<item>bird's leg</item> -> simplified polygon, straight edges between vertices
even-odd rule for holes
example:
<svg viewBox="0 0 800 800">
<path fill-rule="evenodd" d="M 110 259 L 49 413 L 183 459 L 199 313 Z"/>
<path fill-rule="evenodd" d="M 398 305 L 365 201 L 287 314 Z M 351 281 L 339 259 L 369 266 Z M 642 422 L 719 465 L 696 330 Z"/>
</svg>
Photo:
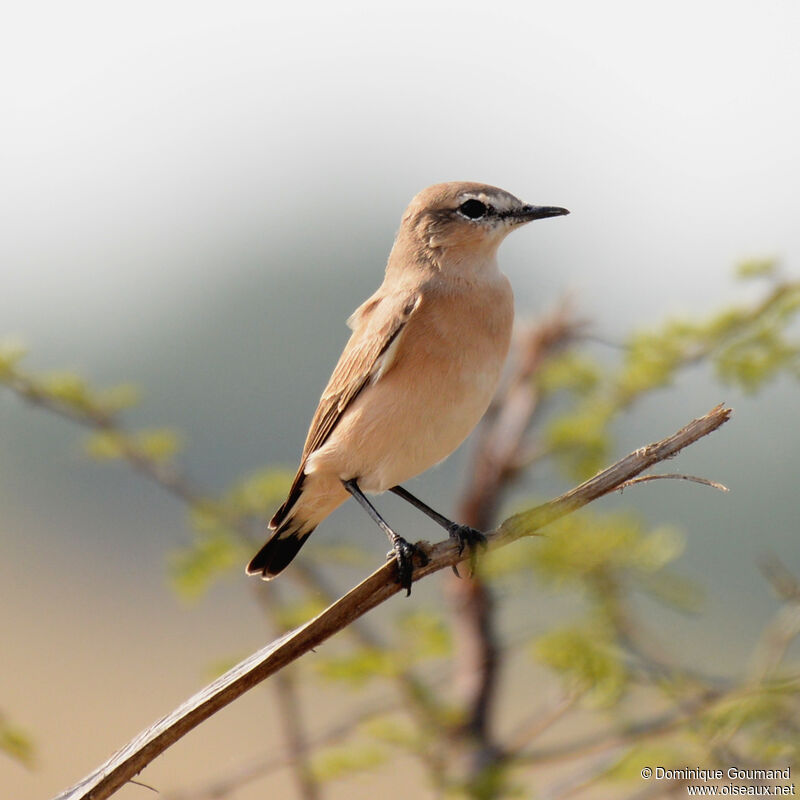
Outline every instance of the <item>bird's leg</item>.
<svg viewBox="0 0 800 800">
<path fill-rule="evenodd" d="M 419 555 L 423 563 L 427 563 L 427 557 L 423 552 L 400 536 L 392 529 L 363 493 L 357 483 L 357 479 L 352 479 L 342 482 L 345 488 L 365 510 L 370 517 L 384 532 L 390 540 L 393 549 L 387 554 L 387 558 L 393 558 L 397 561 L 398 579 L 400 584 L 407 592 L 407 597 L 411 592 L 411 581 L 413 569 L 413 557 L 415 553 Z"/>
<path fill-rule="evenodd" d="M 465 545 L 469 546 L 474 557 L 474 549 L 478 544 L 486 548 L 486 536 L 480 531 L 471 527 L 456 523 L 436 511 L 402 487 L 398 485 L 389 490 L 395 494 L 405 500 L 428 516 L 447 531 L 451 539 L 457 540 L 459 547 L 459 555 L 463 552 Z M 459 574 L 455 564 L 453 570 L 455 574 Z"/>
</svg>

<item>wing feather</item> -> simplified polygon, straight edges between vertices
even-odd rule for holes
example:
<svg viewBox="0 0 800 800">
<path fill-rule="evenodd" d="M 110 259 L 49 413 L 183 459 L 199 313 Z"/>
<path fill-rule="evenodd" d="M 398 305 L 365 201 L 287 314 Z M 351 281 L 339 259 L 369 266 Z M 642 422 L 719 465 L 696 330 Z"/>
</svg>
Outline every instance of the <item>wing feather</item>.
<svg viewBox="0 0 800 800">
<path fill-rule="evenodd" d="M 375 372 L 380 359 L 400 334 L 419 305 L 420 296 L 415 294 L 398 302 L 393 298 L 370 299 L 351 318 L 354 330 L 324 391 L 309 430 L 303 451 L 302 462 L 313 452 L 323 445 L 345 411 L 369 381 Z"/>
</svg>

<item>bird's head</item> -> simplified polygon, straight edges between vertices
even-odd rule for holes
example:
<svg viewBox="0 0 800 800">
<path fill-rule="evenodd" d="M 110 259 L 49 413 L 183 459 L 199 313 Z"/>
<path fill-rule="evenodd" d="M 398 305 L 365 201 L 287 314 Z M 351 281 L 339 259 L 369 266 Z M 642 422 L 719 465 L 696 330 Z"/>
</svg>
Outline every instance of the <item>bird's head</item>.
<svg viewBox="0 0 800 800">
<path fill-rule="evenodd" d="M 413 198 L 404 214 L 397 242 L 413 246 L 416 251 L 427 250 L 427 255 L 442 268 L 448 260 L 459 263 L 493 261 L 497 248 L 508 233 L 524 224 L 537 219 L 568 214 L 565 208 L 526 204 L 513 195 L 494 186 L 470 182 L 450 182 L 433 185 L 423 190 Z"/>
</svg>

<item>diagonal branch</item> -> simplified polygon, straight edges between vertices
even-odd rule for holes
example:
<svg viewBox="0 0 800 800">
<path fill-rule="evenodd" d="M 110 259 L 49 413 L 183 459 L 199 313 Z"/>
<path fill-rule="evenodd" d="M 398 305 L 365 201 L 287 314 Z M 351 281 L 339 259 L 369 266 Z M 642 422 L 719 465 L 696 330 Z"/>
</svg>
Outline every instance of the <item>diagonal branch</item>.
<svg viewBox="0 0 800 800">
<path fill-rule="evenodd" d="M 140 734 L 91 774 L 58 796 L 57 800 L 99 800 L 109 797 L 167 748 L 206 719 L 256 685 L 371 610 L 399 591 L 394 562 L 388 562 L 309 622 L 273 642 L 240 663 Z M 732 410 L 719 405 L 704 416 L 691 422 L 672 436 L 633 452 L 586 482 L 549 502 L 511 517 L 487 537 L 490 547 L 504 546 L 522 537 L 535 534 L 540 528 L 610 492 L 658 462 L 676 455 L 680 450 L 717 429 L 729 419 Z M 428 548 L 428 564 L 415 570 L 413 579 L 417 580 L 460 562 L 465 557 L 459 554 L 456 543 L 446 540 Z"/>
</svg>

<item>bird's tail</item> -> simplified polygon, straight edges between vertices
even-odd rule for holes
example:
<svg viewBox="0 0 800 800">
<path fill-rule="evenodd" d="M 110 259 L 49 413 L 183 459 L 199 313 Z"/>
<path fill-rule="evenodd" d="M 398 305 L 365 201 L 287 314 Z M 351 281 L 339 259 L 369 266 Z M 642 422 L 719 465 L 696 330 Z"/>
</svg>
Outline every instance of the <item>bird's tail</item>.
<svg viewBox="0 0 800 800">
<path fill-rule="evenodd" d="M 303 492 L 304 476 L 301 470 L 295 477 L 286 500 L 270 520 L 269 527 L 274 532 L 246 567 L 246 574 L 251 575 L 261 575 L 265 580 L 269 580 L 281 572 L 292 560 L 313 531 L 317 524 L 298 511 L 297 505 Z"/>
<path fill-rule="evenodd" d="M 321 477 L 317 475 L 307 475 L 301 470 L 297 474 L 285 502 L 274 515 L 269 524 L 272 535 L 247 566 L 246 573 L 252 575 L 260 575 L 267 581 L 280 573 L 292 560 L 319 523 L 350 496 L 335 476 Z"/>
<path fill-rule="evenodd" d="M 277 528 L 272 535 L 245 568 L 248 575 L 260 574 L 265 580 L 271 579 L 282 571 L 292 560 L 313 531 L 313 526 L 309 529 L 300 521 L 293 518 L 287 518 L 281 526 Z"/>
</svg>

